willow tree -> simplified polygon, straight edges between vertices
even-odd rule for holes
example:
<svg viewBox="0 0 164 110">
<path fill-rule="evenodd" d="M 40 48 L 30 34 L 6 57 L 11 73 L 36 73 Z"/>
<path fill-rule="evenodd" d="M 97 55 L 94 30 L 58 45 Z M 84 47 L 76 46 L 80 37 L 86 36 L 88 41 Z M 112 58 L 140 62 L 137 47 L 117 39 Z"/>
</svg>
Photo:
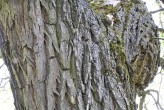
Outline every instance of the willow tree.
<svg viewBox="0 0 164 110">
<path fill-rule="evenodd" d="M 105 15 L 107 11 L 112 17 L 112 19 L 108 19 L 97 14 L 95 9 L 91 8 L 94 4 L 89 3 L 85 0 L 0 0 L 0 34 L 1 48 L 4 60 L 11 74 L 11 86 L 14 98 L 14 103 L 17 110 L 135 110 L 137 107 L 135 102 L 136 94 L 144 89 L 154 77 L 157 71 L 159 55 L 159 44 L 156 26 L 155 26 L 151 16 L 142 2 L 138 0 L 121 1 L 114 7 L 106 5 L 102 8 L 98 6 L 97 8 Z"/>
</svg>

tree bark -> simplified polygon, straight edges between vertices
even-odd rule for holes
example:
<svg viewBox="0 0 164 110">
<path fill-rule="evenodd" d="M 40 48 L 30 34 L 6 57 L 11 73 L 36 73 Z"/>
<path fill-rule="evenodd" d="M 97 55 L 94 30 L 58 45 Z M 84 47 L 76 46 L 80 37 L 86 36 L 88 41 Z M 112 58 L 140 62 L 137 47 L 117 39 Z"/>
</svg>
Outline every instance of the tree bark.
<svg viewBox="0 0 164 110">
<path fill-rule="evenodd" d="M 0 0 L 0 37 L 2 41 L 2 53 L 6 64 L 11 74 L 11 86 L 13 94 L 15 100 L 14 103 L 17 110 L 136 110 L 136 105 L 135 100 L 137 92 L 145 88 L 154 77 L 156 73 L 159 62 L 159 43 L 158 39 L 152 39 L 158 37 L 157 30 L 151 16 L 141 1 L 135 2 L 120 2 L 114 9 L 112 24 L 105 22 L 91 10 L 88 3 L 84 0 L 4 0 Z"/>
</svg>

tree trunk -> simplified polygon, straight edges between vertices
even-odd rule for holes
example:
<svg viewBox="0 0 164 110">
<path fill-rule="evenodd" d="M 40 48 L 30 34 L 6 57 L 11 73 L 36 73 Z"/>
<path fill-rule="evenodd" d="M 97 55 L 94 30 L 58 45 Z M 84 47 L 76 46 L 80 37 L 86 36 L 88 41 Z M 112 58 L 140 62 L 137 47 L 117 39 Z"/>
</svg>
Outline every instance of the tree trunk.
<svg viewBox="0 0 164 110">
<path fill-rule="evenodd" d="M 0 38 L 2 41 L 2 53 L 6 64 L 11 74 L 11 87 L 15 101 L 14 102 L 17 110 L 136 110 L 136 105 L 135 100 L 137 92 L 145 88 L 154 77 L 156 73 L 159 62 L 159 41 L 154 38 L 158 37 L 156 27 L 150 15 L 142 2 L 133 0 L 130 2 L 120 2 L 114 9 L 112 23 L 103 20 L 92 11 L 85 0 L 0 0 Z"/>
</svg>

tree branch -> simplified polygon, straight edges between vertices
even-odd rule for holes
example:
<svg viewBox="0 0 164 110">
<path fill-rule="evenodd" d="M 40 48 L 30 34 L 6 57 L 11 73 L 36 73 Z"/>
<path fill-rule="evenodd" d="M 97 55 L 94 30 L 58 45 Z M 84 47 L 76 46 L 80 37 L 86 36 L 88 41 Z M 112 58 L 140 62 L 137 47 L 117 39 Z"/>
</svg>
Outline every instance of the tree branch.
<svg viewBox="0 0 164 110">
<path fill-rule="evenodd" d="M 164 107 L 163 109 L 159 101 L 159 92 L 158 91 L 153 89 L 150 89 L 145 91 L 143 90 L 142 92 L 141 90 L 139 96 L 141 96 L 140 100 L 139 109 L 139 110 L 143 110 L 143 105 L 145 101 L 146 95 L 150 95 L 153 99 L 155 103 L 157 108 L 160 108 L 160 110 L 164 110 Z M 157 96 L 155 99 L 154 95 L 150 92 L 153 92 L 157 94 Z"/>
<path fill-rule="evenodd" d="M 163 70 L 164 68 L 164 59 L 162 58 L 160 58 L 160 65 Z"/>
<path fill-rule="evenodd" d="M 143 105 L 145 101 L 146 95 L 147 93 L 143 90 L 142 92 L 141 90 L 139 96 L 141 96 L 139 106 L 139 110 L 143 110 Z"/>
<path fill-rule="evenodd" d="M 160 110 L 164 110 L 164 107 L 163 109 L 159 101 L 159 92 L 158 91 L 153 89 L 150 89 L 146 91 L 149 91 L 147 92 L 149 96 L 150 95 L 152 97 L 155 103 L 157 108 L 160 108 Z M 153 94 L 150 93 L 153 92 L 157 94 L 157 98 L 155 98 Z"/>
<path fill-rule="evenodd" d="M 151 38 L 154 39 L 164 40 L 164 38 L 158 38 L 160 37 L 156 38 Z"/>
<path fill-rule="evenodd" d="M 161 1 L 164 5 L 164 0 L 160 0 Z"/>
<path fill-rule="evenodd" d="M 158 28 L 158 31 L 164 33 L 164 29 L 162 28 Z"/>
<path fill-rule="evenodd" d="M 164 11 L 164 8 L 162 8 L 154 11 L 150 11 L 151 14 L 154 14 L 158 12 Z"/>
</svg>

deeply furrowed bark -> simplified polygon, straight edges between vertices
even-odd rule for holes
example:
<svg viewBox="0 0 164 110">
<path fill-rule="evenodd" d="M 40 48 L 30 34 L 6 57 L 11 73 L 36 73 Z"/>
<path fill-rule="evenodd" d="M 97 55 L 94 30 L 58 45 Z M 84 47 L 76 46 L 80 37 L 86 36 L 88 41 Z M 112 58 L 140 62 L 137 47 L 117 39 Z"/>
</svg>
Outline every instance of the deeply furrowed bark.
<svg viewBox="0 0 164 110">
<path fill-rule="evenodd" d="M 136 3 L 130 2 L 121 2 L 116 8 L 116 13 L 114 13 L 114 19 L 112 24 L 108 24 L 101 21 L 101 18 L 96 15 L 90 8 L 88 4 L 85 0 L 20 0 L 0 0 L 0 34 L 3 44 L 2 51 L 5 62 L 11 74 L 11 86 L 15 102 L 15 106 L 17 110 L 136 110 L 135 99 L 138 90 L 144 89 L 153 78 L 157 70 L 159 54 L 159 41 L 153 38 L 158 37 L 156 28 L 149 13 L 141 2 Z"/>
</svg>

